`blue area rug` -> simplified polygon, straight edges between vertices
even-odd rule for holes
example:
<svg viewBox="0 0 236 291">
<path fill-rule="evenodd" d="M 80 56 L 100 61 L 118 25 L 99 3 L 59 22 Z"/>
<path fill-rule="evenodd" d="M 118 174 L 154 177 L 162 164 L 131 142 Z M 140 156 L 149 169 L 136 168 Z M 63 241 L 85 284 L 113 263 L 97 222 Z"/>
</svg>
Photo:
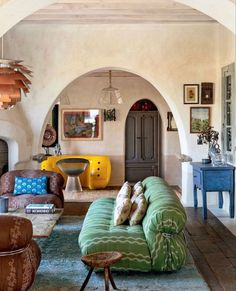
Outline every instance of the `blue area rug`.
<svg viewBox="0 0 236 291">
<path fill-rule="evenodd" d="M 36 239 L 42 251 L 42 260 L 34 283 L 30 290 L 35 291 L 78 291 L 80 288 L 88 272 L 88 270 L 80 260 L 80 250 L 78 244 L 78 238 L 83 222 L 83 218 L 79 217 L 63 216 L 58 222 L 49 238 L 45 239 Z M 178 291 L 210 290 L 201 276 L 198 272 L 190 255 L 189 256 L 186 265 L 180 271 L 171 273 L 148 273 L 126 272 L 112 272 L 114 280 L 118 288 L 129 291 L 160 291 L 158 290 L 167 291 L 173 290 Z M 104 290 L 104 286 L 103 273 L 93 273 L 85 290 Z"/>
</svg>

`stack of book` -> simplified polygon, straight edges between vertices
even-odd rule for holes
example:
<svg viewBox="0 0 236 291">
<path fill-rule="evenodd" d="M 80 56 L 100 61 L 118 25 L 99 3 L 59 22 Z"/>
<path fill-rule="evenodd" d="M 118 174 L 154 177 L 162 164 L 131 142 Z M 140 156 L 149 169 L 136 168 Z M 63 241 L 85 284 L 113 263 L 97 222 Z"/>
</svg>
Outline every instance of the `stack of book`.
<svg viewBox="0 0 236 291">
<path fill-rule="evenodd" d="M 30 204 L 25 207 L 25 213 L 40 213 L 38 214 L 47 213 L 45 214 L 49 213 L 53 213 L 55 212 L 55 208 L 54 204 Z"/>
</svg>

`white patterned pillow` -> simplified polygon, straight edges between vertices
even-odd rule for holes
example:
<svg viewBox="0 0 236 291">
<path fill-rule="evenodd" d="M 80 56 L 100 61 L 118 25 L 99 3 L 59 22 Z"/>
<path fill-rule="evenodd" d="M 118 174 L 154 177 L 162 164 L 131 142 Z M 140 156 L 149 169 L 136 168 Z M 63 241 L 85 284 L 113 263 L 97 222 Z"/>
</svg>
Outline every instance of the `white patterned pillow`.
<svg viewBox="0 0 236 291">
<path fill-rule="evenodd" d="M 136 225 L 140 223 L 144 216 L 146 212 L 147 208 L 148 205 L 145 197 L 143 193 L 139 195 L 138 195 L 134 201 L 131 207 L 130 213 L 129 216 L 129 223 L 132 227 L 132 225 Z"/>
<path fill-rule="evenodd" d="M 120 200 L 121 198 L 121 200 L 125 198 L 130 198 L 131 194 L 131 187 L 128 181 L 126 181 L 122 186 L 120 190 L 117 195 L 116 201 Z"/>
<path fill-rule="evenodd" d="M 125 198 L 123 199 L 121 198 L 116 201 L 116 205 L 114 213 L 114 225 L 118 225 L 122 224 L 128 219 L 130 212 L 132 204 L 130 198 Z"/>
<path fill-rule="evenodd" d="M 137 197 L 138 197 L 141 193 L 142 195 L 144 190 L 143 185 L 141 181 L 138 181 L 133 187 L 132 191 L 132 195 L 131 199 L 132 203 L 134 202 Z"/>
</svg>

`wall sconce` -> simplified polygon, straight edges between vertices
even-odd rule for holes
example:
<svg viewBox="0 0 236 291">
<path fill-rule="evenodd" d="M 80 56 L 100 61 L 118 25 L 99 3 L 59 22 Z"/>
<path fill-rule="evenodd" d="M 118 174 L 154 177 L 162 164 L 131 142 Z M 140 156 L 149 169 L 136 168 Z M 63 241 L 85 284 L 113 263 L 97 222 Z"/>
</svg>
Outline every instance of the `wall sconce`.
<svg viewBox="0 0 236 291">
<path fill-rule="evenodd" d="M 115 108 L 111 109 L 104 109 L 104 121 L 116 121 L 116 112 Z"/>
</svg>

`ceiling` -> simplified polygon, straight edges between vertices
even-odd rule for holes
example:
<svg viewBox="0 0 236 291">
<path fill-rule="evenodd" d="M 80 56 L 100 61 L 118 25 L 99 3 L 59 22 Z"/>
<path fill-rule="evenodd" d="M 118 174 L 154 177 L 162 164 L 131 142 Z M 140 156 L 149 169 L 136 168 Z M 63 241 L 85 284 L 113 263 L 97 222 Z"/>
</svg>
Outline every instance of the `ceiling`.
<svg viewBox="0 0 236 291">
<path fill-rule="evenodd" d="M 24 19 L 22 22 L 27 23 L 37 23 L 41 24 L 45 23 L 80 24 L 143 24 L 168 23 L 177 22 L 181 23 L 192 22 L 216 22 L 213 19 L 197 10 L 171 0 L 93 0 L 62 0 L 38 11 Z"/>
</svg>

